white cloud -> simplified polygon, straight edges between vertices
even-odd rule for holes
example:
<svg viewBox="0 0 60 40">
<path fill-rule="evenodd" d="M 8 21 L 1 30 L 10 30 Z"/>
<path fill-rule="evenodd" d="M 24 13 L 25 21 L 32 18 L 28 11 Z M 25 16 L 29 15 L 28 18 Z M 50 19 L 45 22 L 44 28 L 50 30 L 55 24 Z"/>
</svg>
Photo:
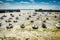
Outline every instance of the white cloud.
<svg viewBox="0 0 60 40">
<path fill-rule="evenodd" d="M 56 9 L 54 10 L 59 9 L 60 9 L 59 6 L 60 8 L 60 6 L 50 5 L 32 5 L 34 6 L 31 5 L 27 6 L 18 6 L 12 7 L 18 9 L 18 8 L 21 9 Z"/>
<path fill-rule="evenodd" d="M 33 4 L 35 4 L 35 0 L 31 0 L 29 1 Z"/>
<path fill-rule="evenodd" d="M 2 0 L 1 2 L 0 0 L 0 4 L 3 4 Z"/>
<path fill-rule="evenodd" d="M 24 4 L 29 4 L 29 2 L 20 1 L 22 2 L 19 3 Z"/>
<path fill-rule="evenodd" d="M 56 9 L 59 9 L 60 10 L 60 6 L 55 6 L 55 5 L 34 5 L 32 6 L 32 5 L 26 6 L 26 5 L 25 6 L 21 6 L 19 5 L 19 6 L 14 5 L 12 6 L 10 5 L 10 6 L 5 6 L 5 8 L 3 6 L 2 9 L 55 9 L 56 10 Z M 7 5 L 6 3 L 5 5 Z M 9 4 L 8 5 L 9 5 Z M 1 8 L 0 9 L 1 9 Z"/>
<path fill-rule="evenodd" d="M 7 2 L 5 3 L 1 1 L 0 0 L 0 4 L 1 8 L 3 6 L 9 6 L 11 4 Z"/>
<path fill-rule="evenodd" d="M 4 4 L 0 6 L 0 9 L 6 9 L 11 8 L 11 4 L 9 3 L 4 3 Z"/>
<path fill-rule="evenodd" d="M 57 1 L 52 1 L 55 2 Z"/>
<path fill-rule="evenodd" d="M 9 5 L 10 7 L 10 3 L 4 3 L 4 6 L 8 7 Z"/>
<path fill-rule="evenodd" d="M 60 3 L 60 2 L 54 1 L 49 1 L 49 2 L 53 3 L 51 2 L 56 3 Z"/>
<path fill-rule="evenodd" d="M 58 5 L 59 3 L 60 5 L 60 2 L 56 1 L 52 1 L 53 3 Z"/>
<path fill-rule="evenodd" d="M 0 6 L 0 9 L 59 9 L 60 10 L 60 6 L 57 6 L 57 5 L 50 5 L 47 3 L 46 2 L 41 2 L 41 4 L 38 4 L 38 5 L 33 5 L 32 3 L 31 5 L 20 5 L 20 4 L 29 4 L 29 2 L 24 2 L 24 1 L 19 2 L 18 4 L 13 5 L 9 3 L 4 3 L 4 5 Z M 47 5 L 44 5 L 47 4 Z M 41 5 L 41 4 L 43 4 Z"/>
<path fill-rule="evenodd" d="M 50 3 L 46 2 L 40 2 L 40 4 L 45 4 L 45 5 Z"/>
<path fill-rule="evenodd" d="M 34 2 L 34 0 L 29 0 L 32 2 Z"/>
</svg>

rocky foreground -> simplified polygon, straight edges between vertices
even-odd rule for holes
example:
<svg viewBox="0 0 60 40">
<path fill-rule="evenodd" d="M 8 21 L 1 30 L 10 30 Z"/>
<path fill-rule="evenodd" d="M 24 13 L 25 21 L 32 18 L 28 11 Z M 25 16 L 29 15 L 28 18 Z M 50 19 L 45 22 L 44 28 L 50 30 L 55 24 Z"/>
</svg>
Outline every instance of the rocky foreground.
<svg viewBox="0 0 60 40">
<path fill-rule="evenodd" d="M 60 20 L 60 13 L 56 13 L 55 15 L 55 12 L 50 12 L 52 13 L 48 12 L 41 12 L 29 11 L 23 10 L 25 11 L 17 12 L 15 12 L 11 13 L 13 12 L 8 13 L 10 12 L 6 13 L 1 13 L 0 16 L 0 40 L 60 40 L 60 29 L 57 28 L 56 25 Z M 45 25 L 45 27 L 42 26 L 42 23 L 46 24 Z"/>
<path fill-rule="evenodd" d="M 21 28 L 16 29 L 12 29 L 6 30 L 2 28 L 0 28 L 0 40 L 60 40 L 60 29 L 43 29 L 43 28 L 39 30 L 35 30 L 31 29 L 27 30 L 28 29 L 19 29 Z M 5 31 L 4 32 L 4 30 L 5 30 Z"/>
</svg>

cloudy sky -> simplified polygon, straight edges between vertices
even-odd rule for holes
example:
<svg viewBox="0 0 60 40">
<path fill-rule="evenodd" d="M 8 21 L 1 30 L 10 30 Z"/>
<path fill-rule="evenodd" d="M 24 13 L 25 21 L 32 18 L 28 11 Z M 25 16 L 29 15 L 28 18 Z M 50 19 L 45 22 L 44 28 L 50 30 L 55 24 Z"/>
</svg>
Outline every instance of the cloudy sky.
<svg viewBox="0 0 60 40">
<path fill-rule="evenodd" d="M 60 0 L 0 0 L 0 9 L 51 9 L 56 10 L 60 10 Z"/>
</svg>

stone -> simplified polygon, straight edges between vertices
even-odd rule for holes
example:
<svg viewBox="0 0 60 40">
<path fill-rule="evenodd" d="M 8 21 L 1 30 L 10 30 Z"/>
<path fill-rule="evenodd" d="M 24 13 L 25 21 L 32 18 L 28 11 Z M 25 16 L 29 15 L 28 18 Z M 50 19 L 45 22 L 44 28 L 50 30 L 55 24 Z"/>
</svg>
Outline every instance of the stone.
<svg viewBox="0 0 60 40">
<path fill-rule="evenodd" d="M 15 23 L 17 23 L 17 21 L 12 21 Z"/>
<path fill-rule="evenodd" d="M 13 18 L 8 18 L 11 19 Z"/>
<path fill-rule="evenodd" d="M 16 20 L 20 19 L 18 18 L 20 17 L 16 17 Z"/>
<path fill-rule="evenodd" d="M 29 38 L 26 38 L 26 40 L 29 40 Z"/>
<path fill-rule="evenodd" d="M 12 17 L 14 17 L 14 15 L 12 14 L 9 15 Z"/>
<path fill-rule="evenodd" d="M 29 18 L 26 19 L 29 20 Z"/>
<path fill-rule="evenodd" d="M 12 24 L 9 24 L 10 27 Z"/>
<path fill-rule="evenodd" d="M 13 28 L 13 26 L 10 26 L 10 28 Z"/>
<path fill-rule="evenodd" d="M 0 24 L 0 28 L 2 26 L 1 22 Z"/>
<path fill-rule="evenodd" d="M 32 20 L 29 22 L 34 23 L 34 21 Z"/>
<path fill-rule="evenodd" d="M 8 20 L 8 22 L 11 22 L 11 20 Z"/>
<path fill-rule="evenodd" d="M 1 16 L 4 17 L 8 17 L 5 15 Z"/>
<path fill-rule="evenodd" d="M 46 26 L 43 22 L 42 27 L 42 28 L 46 28 Z"/>
<path fill-rule="evenodd" d="M 35 27 L 31 27 L 34 29 L 38 29 L 38 25 L 37 27 L 33 26 Z"/>
<path fill-rule="evenodd" d="M 5 18 L 1 17 L 0 18 L 2 20 Z"/>
<path fill-rule="evenodd" d="M 24 28 L 25 28 L 24 24 L 23 24 L 19 27 Z"/>
<path fill-rule="evenodd" d="M 31 17 L 31 15 L 28 16 Z"/>
</svg>

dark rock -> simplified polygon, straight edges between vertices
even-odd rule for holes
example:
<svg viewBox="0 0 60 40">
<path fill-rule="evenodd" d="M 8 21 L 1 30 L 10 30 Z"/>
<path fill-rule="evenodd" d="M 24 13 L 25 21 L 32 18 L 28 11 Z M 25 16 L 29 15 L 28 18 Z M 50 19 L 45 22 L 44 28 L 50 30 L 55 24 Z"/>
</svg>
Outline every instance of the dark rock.
<svg viewBox="0 0 60 40">
<path fill-rule="evenodd" d="M 13 18 L 8 18 L 11 19 Z"/>
<path fill-rule="evenodd" d="M 5 18 L 1 17 L 0 18 L 2 20 Z"/>
<path fill-rule="evenodd" d="M 26 38 L 26 40 L 29 40 L 29 38 Z"/>
<path fill-rule="evenodd" d="M 35 27 L 31 27 L 34 29 L 38 29 L 38 25 L 37 27 L 33 26 Z"/>
<path fill-rule="evenodd" d="M 36 19 L 39 20 L 39 18 Z"/>
<path fill-rule="evenodd" d="M 54 17 L 57 18 L 56 14 Z"/>
<path fill-rule="evenodd" d="M 34 23 L 33 19 L 32 21 L 31 19 L 31 23 Z"/>
<path fill-rule="evenodd" d="M 6 29 L 10 29 L 13 28 L 13 25 L 9 26 L 11 27 L 7 26 Z"/>
<path fill-rule="evenodd" d="M 47 17 L 46 20 L 49 20 Z"/>
<path fill-rule="evenodd" d="M 58 22 L 59 24 L 60 22 L 60 21 Z"/>
<path fill-rule="evenodd" d="M 24 24 L 23 24 L 19 27 L 24 28 L 25 28 Z"/>
<path fill-rule="evenodd" d="M 16 20 L 20 19 L 18 18 L 20 17 L 16 17 Z"/>
<path fill-rule="evenodd" d="M 15 23 L 17 23 L 17 21 L 12 21 Z"/>
<path fill-rule="evenodd" d="M 4 17 L 8 17 L 5 15 L 1 16 Z"/>
<path fill-rule="evenodd" d="M 6 29 L 10 29 L 7 25 Z"/>
<path fill-rule="evenodd" d="M 47 28 L 45 24 L 43 22 L 42 27 L 43 28 Z"/>
<path fill-rule="evenodd" d="M 10 27 L 12 24 L 9 24 Z"/>
<path fill-rule="evenodd" d="M 9 15 L 12 17 L 14 17 L 14 15 L 12 14 Z"/>
<path fill-rule="evenodd" d="M 31 17 L 31 15 L 28 16 Z"/>
<path fill-rule="evenodd" d="M 5 22 L 8 22 L 6 19 Z"/>
<path fill-rule="evenodd" d="M 8 22 L 11 22 L 11 20 L 8 20 Z"/>
<path fill-rule="evenodd" d="M 60 27 L 55 27 L 58 29 L 60 29 Z"/>
<path fill-rule="evenodd" d="M 29 20 L 29 18 L 26 19 Z"/>
<path fill-rule="evenodd" d="M 45 22 L 46 22 L 46 20 L 42 21 Z"/>
<path fill-rule="evenodd" d="M 0 28 L 2 25 L 2 23 L 0 23 Z"/>
<path fill-rule="evenodd" d="M 9 27 L 12 28 L 13 28 L 13 24 L 12 26 Z"/>
</svg>

